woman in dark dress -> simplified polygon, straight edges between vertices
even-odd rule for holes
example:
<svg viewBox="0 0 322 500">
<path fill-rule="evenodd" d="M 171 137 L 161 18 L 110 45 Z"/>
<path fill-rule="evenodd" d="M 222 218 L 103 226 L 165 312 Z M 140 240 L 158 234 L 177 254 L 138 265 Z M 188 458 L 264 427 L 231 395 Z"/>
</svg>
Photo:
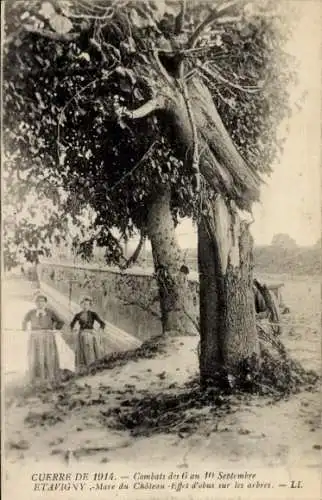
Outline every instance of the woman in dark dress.
<svg viewBox="0 0 322 500">
<path fill-rule="evenodd" d="M 77 325 L 79 329 L 76 345 L 76 367 L 78 370 L 89 365 L 95 361 L 103 357 L 105 353 L 105 339 L 103 331 L 105 327 L 105 322 L 99 317 L 97 313 L 91 310 L 92 300 L 90 297 L 84 297 L 81 303 L 82 311 L 75 315 L 70 325 L 71 329 L 74 329 Z M 101 331 L 95 331 L 94 327 L 95 321 L 100 326 Z"/>
<path fill-rule="evenodd" d="M 38 295 L 36 299 L 36 308 L 31 310 L 25 315 L 22 326 L 25 331 L 30 330 L 28 345 L 29 377 L 31 383 L 50 381 L 56 381 L 59 379 L 60 371 L 58 351 L 56 344 L 54 331 L 59 330 L 63 327 L 64 323 L 57 315 L 54 311 L 47 307 L 47 298 L 43 295 Z"/>
</svg>

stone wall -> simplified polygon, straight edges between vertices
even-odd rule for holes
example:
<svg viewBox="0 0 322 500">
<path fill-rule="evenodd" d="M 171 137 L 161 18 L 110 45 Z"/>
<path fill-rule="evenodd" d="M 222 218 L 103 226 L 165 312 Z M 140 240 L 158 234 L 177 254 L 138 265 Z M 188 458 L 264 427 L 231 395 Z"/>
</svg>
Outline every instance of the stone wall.
<svg viewBox="0 0 322 500">
<path fill-rule="evenodd" d="M 103 317 L 111 323 L 143 341 L 161 333 L 161 326 L 157 284 L 151 272 L 146 271 L 136 272 L 132 271 L 122 272 L 118 270 L 102 268 L 91 265 L 77 265 L 48 262 L 44 262 L 39 265 L 39 279 L 63 293 L 67 300 L 79 303 L 82 296 L 89 295 L 94 299 L 94 309 Z M 187 291 L 185 301 L 185 308 L 192 321 L 196 321 L 198 313 L 198 282 L 194 279 L 188 279 L 187 284 Z"/>
</svg>

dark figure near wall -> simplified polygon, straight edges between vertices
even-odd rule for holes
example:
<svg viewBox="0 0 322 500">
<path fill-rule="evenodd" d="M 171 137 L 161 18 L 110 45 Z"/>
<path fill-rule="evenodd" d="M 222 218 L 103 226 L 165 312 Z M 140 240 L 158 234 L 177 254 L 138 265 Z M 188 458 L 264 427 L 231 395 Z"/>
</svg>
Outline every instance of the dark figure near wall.
<svg viewBox="0 0 322 500">
<path fill-rule="evenodd" d="M 256 279 L 255 281 L 254 279 L 253 285 L 253 289 L 255 304 L 255 310 L 256 314 L 258 314 L 266 312 L 267 308 L 266 302 L 262 293 L 262 288 Z"/>
<path fill-rule="evenodd" d="M 105 355 L 106 337 L 102 331 L 105 328 L 105 322 L 99 317 L 97 313 L 91 310 L 92 300 L 89 296 L 83 298 L 81 305 L 83 310 L 75 315 L 70 325 L 71 329 L 74 329 L 78 324 L 79 330 L 76 343 L 76 368 L 80 370 L 85 367 L 100 359 Z M 99 324 L 101 331 L 97 331 L 93 330 L 95 322 Z"/>
<path fill-rule="evenodd" d="M 275 335 L 281 335 L 281 329 L 280 322 L 281 322 L 279 306 L 277 299 L 274 293 L 269 289 L 267 285 L 259 283 L 259 281 L 254 278 L 253 284 L 253 288 L 255 304 L 255 308 L 257 319 L 267 319 L 270 323 L 273 331 Z"/>
</svg>

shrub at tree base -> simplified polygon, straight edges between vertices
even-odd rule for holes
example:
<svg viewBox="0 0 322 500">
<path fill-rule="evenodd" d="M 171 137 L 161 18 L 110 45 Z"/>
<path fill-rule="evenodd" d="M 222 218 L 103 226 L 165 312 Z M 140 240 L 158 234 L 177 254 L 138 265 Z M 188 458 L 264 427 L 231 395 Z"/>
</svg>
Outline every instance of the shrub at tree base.
<svg viewBox="0 0 322 500">
<path fill-rule="evenodd" d="M 249 384 L 245 393 L 245 387 L 237 389 L 237 386 L 230 394 L 224 393 L 218 389 L 213 388 L 205 391 L 201 390 L 198 378 L 181 388 L 176 387 L 155 395 L 137 394 L 135 398 L 125 400 L 121 404 L 104 413 L 106 425 L 113 428 L 129 430 L 132 435 L 148 435 L 156 433 L 178 433 L 182 438 L 190 434 L 199 428 L 201 424 L 211 425 L 212 430 L 216 430 L 224 415 L 238 411 L 239 405 L 243 402 L 250 402 L 260 395 L 268 397 L 267 404 L 275 403 L 282 399 L 303 389 L 310 391 L 317 390 L 316 383 L 318 379 L 317 374 L 311 371 L 306 371 L 299 365 L 289 360 L 284 365 L 269 355 L 264 358 L 262 369 L 257 373 Z"/>
<path fill-rule="evenodd" d="M 163 392 L 151 395 L 145 390 L 141 392 L 136 389 L 134 398 L 130 397 L 122 401 L 120 405 L 106 411 L 103 415 L 106 425 L 114 428 L 130 430 L 132 435 L 149 435 L 155 433 L 178 433 L 183 437 L 193 432 L 203 423 L 208 423 L 215 426 L 225 414 L 234 412 L 241 401 L 249 401 L 259 396 L 267 396 L 269 402 L 273 403 L 303 390 L 310 391 L 317 391 L 318 374 L 311 370 L 306 370 L 297 362 L 291 359 L 282 343 L 257 324 L 261 345 L 260 364 L 254 359 L 244 363 L 240 370 L 240 379 L 234 379 L 229 386 L 212 387 L 205 390 L 201 387 L 199 377 L 181 387 L 176 384 L 172 384 Z M 166 346 L 164 338 L 160 337 L 156 343 L 154 339 L 148 341 L 136 350 L 111 355 L 89 368 L 89 373 L 94 373 L 98 370 L 111 369 L 131 361 L 155 357 L 165 351 Z"/>
<path fill-rule="evenodd" d="M 258 396 L 262 397 L 261 405 L 271 405 L 301 391 L 313 392 L 318 390 L 319 376 L 313 371 L 306 370 L 298 363 L 291 359 L 280 341 L 265 332 L 258 326 L 261 343 L 261 366 L 246 364 L 241 368 L 242 376 L 234 380 L 230 387 L 213 387 L 205 389 L 200 385 L 199 376 L 182 385 L 173 382 L 157 393 L 151 393 L 149 387 L 140 389 L 134 386 L 126 386 L 120 391 L 110 386 L 98 388 L 99 395 L 87 391 L 88 387 L 78 387 L 77 382 L 82 376 L 122 366 L 131 361 L 139 362 L 144 359 L 152 359 L 167 352 L 167 341 L 163 336 L 147 341 L 139 348 L 132 351 L 114 353 L 93 364 L 79 377 L 73 378 L 53 390 L 49 388 L 39 388 L 36 393 L 44 403 L 54 403 L 53 410 L 40 415 L 30 414 L 25 422 L 29 425 L 42 425 L 46 422 L 53 426 L 77 408 L 100 405 L 99 420 L 108 427 L 120 430 L 128 430 L 134 436 L 146 436 L 157 433 L 175 433 L 184 438 L 204 426 L 207 432 L 222 432 L 230 430 L 220 425 L 226 415 L 236 412 L 244 402 L 247 406 L 253 403 L 258 404 Z M 118 405 L 110 408 L 109 403 L 114 394 L 121 400 Z M 28 396 L 35 398 L 35 390 Z M 56 413 L 60 418 L 55 418 Z"/>
</svg>

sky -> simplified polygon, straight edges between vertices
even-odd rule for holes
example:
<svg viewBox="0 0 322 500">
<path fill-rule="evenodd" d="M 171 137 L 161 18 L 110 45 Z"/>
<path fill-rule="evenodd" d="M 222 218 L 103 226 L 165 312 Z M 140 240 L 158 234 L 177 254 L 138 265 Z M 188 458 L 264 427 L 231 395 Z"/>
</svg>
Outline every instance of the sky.
<svg viewBox="0 0 322 500">
<path fill-rule="evenodd" d="M 306 90 L 307 94 L 301 110 L 294 113 L 291 120 L 284 151 L 279 163 L 273 166 L 274 172 L 267 181 L 267 185 L 262 187 L 261 196 L 261 203 L 254 206 L 253 213 L 255 220 L 251 227 L 252 232 L 256 245 L 270 244 L 274 233 L 287 233 L 296 240 L 299 245 L 312 245 L 321 237 L 321 127 L 321 107 L 322 45 L 322 2 L 318 0 L 294 0 L 298 6 L 300 17 L 295 34 L 289 44 L 288 50 L 299 59 L 299 94 Z M 177 231 L 180 245 L 184 248 L 197 246 L 195 232 L 190 221 L 185 219 Z"/>
</svg>

